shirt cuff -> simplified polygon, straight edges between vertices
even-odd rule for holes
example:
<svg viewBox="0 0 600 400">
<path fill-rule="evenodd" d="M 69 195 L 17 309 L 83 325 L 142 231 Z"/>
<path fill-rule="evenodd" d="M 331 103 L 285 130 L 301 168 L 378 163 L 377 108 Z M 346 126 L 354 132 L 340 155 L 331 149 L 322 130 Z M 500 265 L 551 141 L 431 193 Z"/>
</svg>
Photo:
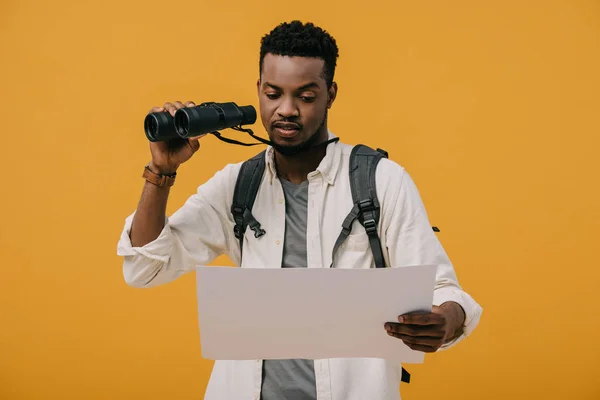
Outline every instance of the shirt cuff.
<svg viewBox="0 0 600 400">
<path fill-rule="evenodd" d="M 169 261 L 170 256 L 169 256 L 172 245 L 173 237 L 167 216 L 164 225 L 158 237 L 154 240 L 141 247 L 136 247 L 132 245 L 130 237 L 131 226 L 133 222 L 135 212 L 126 218 L 117 246 L 117 256 L 131 256 L 142 255 L 145 257 L 165 263 Z"/>
<path fill-rule="evenodd" d="M 455 302 L 461 306 L 465 313 L 465 320 L 463 326 L 463 333 L 453 340 L 441 346 L 439 350 L 444 350 L 454 346 L 455 345 L 471 334 L 479 322 L 482 311 L 482 309 L 478 303 L 468 294 L 460 289 L 447 287 L 442 287 L 434 291 L 433 301 L 433 305 L 437 306 L 450 301 Z"/>
</svg>

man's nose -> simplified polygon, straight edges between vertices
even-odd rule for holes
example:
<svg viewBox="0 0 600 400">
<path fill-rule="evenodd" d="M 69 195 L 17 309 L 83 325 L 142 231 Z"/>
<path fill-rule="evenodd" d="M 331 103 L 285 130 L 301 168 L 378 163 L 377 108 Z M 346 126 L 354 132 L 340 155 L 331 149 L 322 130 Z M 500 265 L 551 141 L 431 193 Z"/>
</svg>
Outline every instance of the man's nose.
<svg viewBox="0 0 600 400">
<path fill-rule="evenodd" d="M 277 110 L 277 112 L 281 117 L 285 118 L 289 118 L 296 117 L 299 115 L 298 110 L 292 99 L 286 98 L 287 99 L 283 99 Z"/>
</svg>

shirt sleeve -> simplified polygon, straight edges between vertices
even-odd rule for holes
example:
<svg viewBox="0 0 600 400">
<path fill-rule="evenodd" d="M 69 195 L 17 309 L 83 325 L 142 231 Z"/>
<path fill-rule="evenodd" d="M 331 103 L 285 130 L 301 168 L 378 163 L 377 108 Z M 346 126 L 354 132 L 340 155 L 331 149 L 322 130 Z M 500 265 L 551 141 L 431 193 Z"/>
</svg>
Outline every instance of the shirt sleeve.
<svg viewBox="0 0 600 400">
<path fill-rule="evenodd" d="M 197 191 L 187 199 L 183 206 L 173 213 L 171 217 L 166 217 L 163 229 L 155 240 L 140 247 L 133 247 L 129 236 L 135 211 L 126 218 L 117 246 L 117 255 L 123 256 L 123 273 L 126 283 L 134 287 L 152 287 L 173 281 L 185 273 L 195 270 L 196 266 L 209 263 L 220 255 L 227 254 L 235 263 L 239 257 L 239 246 L 232 231 L 234 223 L 229 211 L 235 181 L 240 166 L 232 163 L 216 173 L 210 180 L 198 187 Z"/>
<path fill-rule="evenodd" d="M 441 347 L 440 350 L 450 348 L 471 334 L 478 324 L 482 311 L 481 306 L 460 286 L 454 267 L 433 230 L 423 203 L 415 183 L 407 172 L 400 166 L 387 159 L 380 162 L 382 168 L 378 168 L 377 181 L 382 181 L 381 190 L 383 194 L 384 202 L 382 206 L 382 228 L 385 232 L 385 242 L 388 249 L 390 266 L 395 267 L 418 265 L 438 265 L 435 283 L 433 299 L 433 305 L 439 306 L 445 302 L 452 301 L 458 303 L 463 309 L 465 313 L 465 319 L 462 335 Z M 378 182 L 378 191 L 380 186 Z"/>
</svg>

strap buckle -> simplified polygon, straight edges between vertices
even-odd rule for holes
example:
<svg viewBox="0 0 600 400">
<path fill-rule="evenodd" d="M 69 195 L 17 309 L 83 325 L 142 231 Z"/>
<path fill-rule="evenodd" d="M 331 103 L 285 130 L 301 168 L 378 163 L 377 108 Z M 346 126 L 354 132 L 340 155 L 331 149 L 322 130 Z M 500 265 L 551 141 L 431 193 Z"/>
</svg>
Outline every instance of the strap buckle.
<svg viewBox="0 0 600 400">
<path fill-rule="evenodd" d="M 261 224 L 255 219 L 250 210 L 246 207 L 242 215 L 242 220 L 246 222 L 247 226 L 249 226 L 252 231 L 253 229 L 255 238 L 258 238 L 266 234 L 265 230 L 261 228 Z"/>
<path fill-rule="evenodd" d="M 377 208 L 373 199 L 370 198 L 365 200 L 358 202 L 358 207 L 362 215 L 363 221 L 363 225 L 367 233 L 367 234 L 371 235 L 377 231 L 377 223 L 375 220 L 375 212 Z"/>
<path fill-rule="evenodd" d="M 239 206 L 233 205 L 231 207 L 231 212 L 235 215 L 243 215 L 243 208 Z"/>
<path fill-rule="evenodd" d="M 363 224 L 366 231 L 368 235 L 370 235 L 374 233 L 376 233 L 377 229 L 377 223 L 376 223 L 374 218 L 368 218 L 370 219 L 365 219 Z"/>
<path fill-rule="evenodd" d="M 240 239 L 241 235 L 241 231 L 242 229 L 241 225 L 240 225 L 236 223 L 234 226 L 234 234 L 237 239 Z"/>
<path fill-rule="evenodd" d="M 358 206 L 361 212 L 369 211 L 373 211 L 375 208 L 375 204 L 372 198 L 368 198 L 370 199 L 363 200 L 358 203 Z"/>
<path fill-rule="evenodd" d="M 266 232 L 263 228 L 262 230 L 260 223 L 254 219 L 254 220 L 250 222 L 248 226 L 250 227 L 250 229 L 254 231 L 254 234 L 255 238 L 258 238 L 264 235 Z"/>
<path fill-rule="evenodd" d="M 243 208 L 234 204 L 234 205 L 231 206 L 231 211 L 233 215 L 235 223 L 233 231 L 236 238 L 239 239 L 241 238 L 242 234 L 244 220 L 243 215 Z"/>
</svg>

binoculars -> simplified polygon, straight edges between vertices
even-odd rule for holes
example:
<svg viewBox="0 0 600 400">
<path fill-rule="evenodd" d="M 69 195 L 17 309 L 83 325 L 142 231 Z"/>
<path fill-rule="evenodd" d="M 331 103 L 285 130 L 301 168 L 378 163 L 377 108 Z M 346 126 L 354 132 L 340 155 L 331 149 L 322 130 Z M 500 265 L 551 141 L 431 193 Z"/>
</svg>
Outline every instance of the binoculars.
<svg viewBox="0 0 600 400">
<path fill-rule="evenodd" d="M 239 106 L 233 102 L 218 103 L 214 102 L 205 102 L 197 106 L 178 109 L 173 116 L 167 112 L 156 112 L 147 114 L 144 121 L 144 128 L 146 136 L 151 142 L 166 141 L 174 139 L 193 137 L 208 133 L 213 133 L 220 130 L 243 125 L 256 123 L 257 114 L 254 106 Z"/>
</svg>

